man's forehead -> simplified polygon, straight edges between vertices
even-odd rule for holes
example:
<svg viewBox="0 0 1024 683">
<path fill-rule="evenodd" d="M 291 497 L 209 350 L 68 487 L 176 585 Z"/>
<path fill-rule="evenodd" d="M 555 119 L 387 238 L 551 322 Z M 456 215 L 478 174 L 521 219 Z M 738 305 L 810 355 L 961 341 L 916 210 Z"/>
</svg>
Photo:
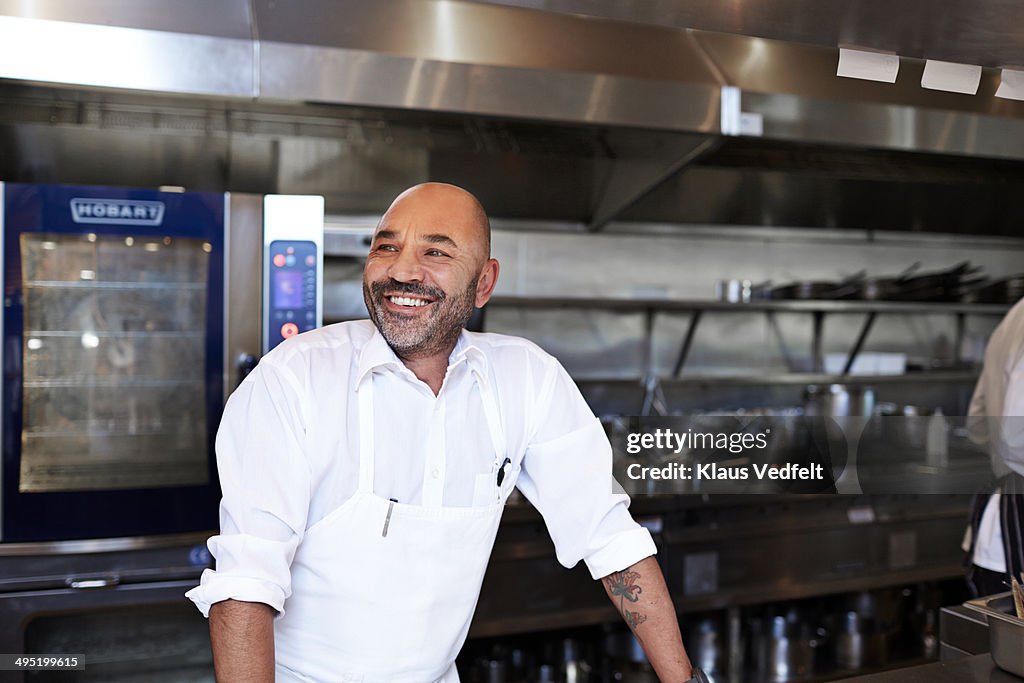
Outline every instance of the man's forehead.
<svg viewBox="0 0 1024 683">
<path fill-rule="evenodd" d="M 453 246 L 459 245 L 454 236 L 444 231 L 432 232 L 434 231 L 414 231 L 411 237 L 419 241 L 434 244 L 447 244 Z M 392 226 L 382 223 L 377 229 L 375 233 L 374 238 L 378 240 L 383 239 L 401 239 L 409 237 L 408 232 L 410 231 L 397 230 Z"/>
<path fill-rule="evenodd" d="M 450 241 L 462 245 L 473 242 L 486 241 L 485 229 L 472 217 L 457 216 L 445 213 L 419 214 L 412 212 L 389 212 L 383 216 L 375 231 L 375 239 L 386 237 L 392 239 L 408 239 L 431 242 Z"/>
<path fill-rule="evenodd" d="M 398 196 L 382 217 L 375 235 L 377 240 L 383 231 L 393 232 L 392 238 L 424 240 L 439 243 L 446 239 L 463 247 L 473 248 L 478 245 L 488 253 L 490 240 L 488 218 L 478 200 L 469 192 L 459 187 L 442 183 L 425 183 L 410 188 Z"/>
</svg>

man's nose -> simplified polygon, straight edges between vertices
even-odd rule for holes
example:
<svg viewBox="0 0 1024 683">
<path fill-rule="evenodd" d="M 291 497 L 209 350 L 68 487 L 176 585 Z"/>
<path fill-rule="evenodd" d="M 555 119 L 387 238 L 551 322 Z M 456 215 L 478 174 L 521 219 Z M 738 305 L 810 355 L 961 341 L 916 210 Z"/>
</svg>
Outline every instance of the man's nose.
<svg viewBox="0 0 1024 683">
<path fill-rule="evenodd" d="M 398 282 L 418 282 L 423 280 L 424 275 L 424 271 L 420 260 L 413 250 L 404 249 L 398 254 L 397 258 L 392 261 L 389 268 L 388 275 Z"/>
</svg>

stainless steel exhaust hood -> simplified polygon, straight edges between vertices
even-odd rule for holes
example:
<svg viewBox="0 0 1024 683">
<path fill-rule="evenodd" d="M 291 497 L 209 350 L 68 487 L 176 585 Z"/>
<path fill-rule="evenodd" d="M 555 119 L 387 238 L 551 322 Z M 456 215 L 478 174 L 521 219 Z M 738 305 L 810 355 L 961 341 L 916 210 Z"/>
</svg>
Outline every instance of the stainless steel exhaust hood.
<svg viewBox="0 0 1024 683">
<path fill-rule="evenodd" d="M 895 86 L 836 78 L 836 48 L 550 11 L 463 0 L 235 0 L 153 3 L 146 0 L 36 1 L 0 0 L 0 78 L 286 102 L 315 102 L 434 111 L 713 134 L 743 132 L 723 125 L 742 110 L 761 119 L 764 138 L 1024 159 L 1024 104 L 994 98 L 996 71 L 990 70 L 975 98 L 920 89 L 921 60 L 905 59 Z M 586 2 L 591 14 L 621 16 L 621 1 Z"/>
<path fill-rule="evenodd" d="M 953 230 L 942 207 L 923 220 L 917 208 L 893 219 L 864 213 L 883 180 L 888 203 L 899 204 L 898 186 L 919 206 L 938 196 L 963 205 L 987 205 L 1000 235 L 1020 224 L 1019 210 L 991 200 L 1004 186 L 1021 187 L 1016 161 L 1024 158 L 1024 103 L 994 98 L 999 73 L 988 63 L 976 97 L 921 89 L 919 82 L 929 42 L 916 37 L 894 85 L 837 78 L 838 49 L 828 41 L 864 34 L 808 24 L 809 15 L 839 21 L 848 13 L 857 27 L 883 10 L 878 2 L 787 0 L 782 11 L 800 19 L 787 22 L 751 2 L 722 3 L 653 1 L 631 21 L 626 0 L 229 0 L 153 3 L 146 0 L 0 0 L 0 103 L 7 92 L 34 112 L 30 121 L 12 107 L 0 113 L 22 150 L 21 162 L 44 167 L 26 180 L 122 183 L 112 162 L 104 175 L 85 169 L 67 150 L 107 143 L 113 156 L 143 144 L 154 176 L 167 173 L 169 159 L 181 169 L 179 184 L 251 191 L 314 192 L 327 195 L 331 211 L 366 210 L 403 183 L 434 177 L 476 185 L 499 215 L 572 220 L 596 230 L 614 219 L 924 229 Z M 986 26 L 1005 56 L 1005 25 L 989 15 L 987 25 L 972 24 L 968 48 L 982 45 Z M 89 146 L 62 124 L 95 127 Z M 68 88 L 78 89 L 58 103 L 32 97 Z M 1016 15 L 1004 0 L 983 0 L 986 8 Z M 139 137 L 146 124 L 166 140 Z M 914 18 L 903 12 L 892 20 L 908 27 Z M 884 36 L 904 35 L 887 24 Z M 988 229 L 969 221 L 964 230 Z"/>
</svg>

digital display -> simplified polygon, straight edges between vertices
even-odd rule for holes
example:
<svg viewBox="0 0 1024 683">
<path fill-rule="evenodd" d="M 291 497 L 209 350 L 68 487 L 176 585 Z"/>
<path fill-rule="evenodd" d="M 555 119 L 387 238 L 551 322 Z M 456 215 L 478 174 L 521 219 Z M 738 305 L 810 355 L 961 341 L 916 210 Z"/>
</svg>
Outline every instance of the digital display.
<svg viewBox="0 0 1024 683">
<path fill-rule="evenodd" d="M 280 309 L 297 309 L 303 306 L 303 272 L 296 270 L 275 269 L 273 273 L 274 287 L 274 307 Z"/>
<path fill-rule="evenodd" d="M 317 247 L 313 242 L 301 240 L 275 240 L 268 246 L 268 315 L 265 320 L 267 348 L 272 348 L 285 339 L 315 328 L 317 324 L 317 288 L 318 270 Z"/>
</svg>

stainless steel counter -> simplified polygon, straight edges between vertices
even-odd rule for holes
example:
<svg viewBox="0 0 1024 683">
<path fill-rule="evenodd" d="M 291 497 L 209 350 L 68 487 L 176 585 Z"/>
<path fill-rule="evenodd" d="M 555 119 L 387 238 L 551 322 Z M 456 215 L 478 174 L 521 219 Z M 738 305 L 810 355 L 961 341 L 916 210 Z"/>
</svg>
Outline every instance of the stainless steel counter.
<svg viewBox="0 0 1024 683">
<path fill-rule="evenodd" d="M 954 661 L 934 663 L 865 676 L 845 679 L 846 683 L 1020 683 L 1022 679 L 997 669 L 989 654 L 981 654 Z"/>
</svg>

